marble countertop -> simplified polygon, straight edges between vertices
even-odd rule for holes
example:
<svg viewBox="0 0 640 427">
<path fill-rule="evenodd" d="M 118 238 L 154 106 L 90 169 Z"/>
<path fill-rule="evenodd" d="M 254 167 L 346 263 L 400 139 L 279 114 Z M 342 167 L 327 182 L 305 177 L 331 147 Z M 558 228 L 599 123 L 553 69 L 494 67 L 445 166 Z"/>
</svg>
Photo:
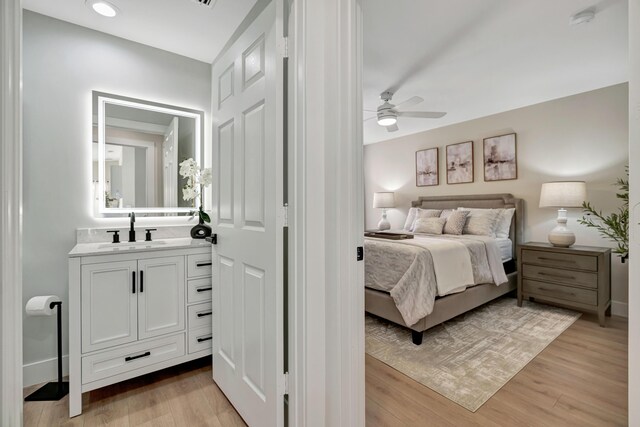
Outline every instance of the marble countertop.
<svg viewBox="0 0 640 427">
<path fill-rule="evenodd" d="M 181 238 L 171 238 L 167 239 L 161 239 L 150 242 L 138 241 L 134 243 L 122 242 L 117 244 L 105 242 L 81 243 L 77 244 L 68 254 L 69 257 L 76 257 L 100 255 L 119 254 L 146 251 L 160 251 L 172 249 L 186 249 L 193 248 L 210 247 L 212 244 L 203 239 Z"/>
</svg>

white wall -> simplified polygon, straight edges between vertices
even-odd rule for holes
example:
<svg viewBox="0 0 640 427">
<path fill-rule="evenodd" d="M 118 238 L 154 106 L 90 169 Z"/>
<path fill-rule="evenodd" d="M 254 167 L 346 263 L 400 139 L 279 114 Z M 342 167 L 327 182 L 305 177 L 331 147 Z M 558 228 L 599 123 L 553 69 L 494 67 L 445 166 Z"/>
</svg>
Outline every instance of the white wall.
<svg viewBox="0 0 640 427">
<path fill-rule="evenodd" d="M 609 213 L 619 205 L 615 196 L 616 187 L 612 185 L 618 177 L 624 176 L 628 158 L 628 84 L 614 86 L 543 103 L 384 142 L 365 146 L 365 189 L 366 229 L 376 228 L 382 210 L 372 208 L 373 193 L 377 191 L 395 191 L 397 208 L 387 212 L 392 228 L 402 228 L 411 201 L 421 196 L 452 194 L 456 195 L 497 193 L 510 193 L 525 200 L 525 239 L 531 241 L 546 241 L 549 230 L 555 225 L 556 212 L 552 209 L 538 209 L 541 182 L 557 180 L 583 180 L 587 182 L 588 200 L 599 209 Z M 517 132 L 518 179 L 513 181 L 483 182 L 482 138 Z M 474 140 L 475 168 L 475 183 L 446 185 L 445 150 L 446 145 L 469 140 Z M 415 151 L 432 147 L 440 147 L 440 185 L 431 187 L 415 187 Z M 612 299 L 616 302 L 613 308 L 617 314 L 626 315 L 627 289 L 627 266 L 620 264 L 618 257 L 613 257 Z M 613 246 L 595 232 L 576 223 L 576 219 L 582 215 L 579 209 L 570 212 L 570 226 L 577 235 L 577 244 L 588 245 Z"/>
<path fill-rule="evenodd" d="M 127 219 L 93 219 L 91 191 L 92 90 L 107 92 L 205 111 L 205 146 L 210 147 L 210 101 L 211 91 L 210 64 L 197 61 L 33 13 L 24 11 L 24 140 L 24 302 L 34 295 L 57 294 L 67 302 L 67 253 L 75 245 L 75 229 L 86 227 L 126 225 Z M 24 363 L 29 364 L 56 357 L 55 324 L 54 319 L 24 317 Z M 140 228 L 160 221 L 140 218 L 137 224 Z M 65 304 L 64 345 L 67 354 L 67 312 Z M 163 222 L 186 223 L 185 219 L 165 218 Z M 26 372 L 25 383 L 30 381 Z"/>
</svg>

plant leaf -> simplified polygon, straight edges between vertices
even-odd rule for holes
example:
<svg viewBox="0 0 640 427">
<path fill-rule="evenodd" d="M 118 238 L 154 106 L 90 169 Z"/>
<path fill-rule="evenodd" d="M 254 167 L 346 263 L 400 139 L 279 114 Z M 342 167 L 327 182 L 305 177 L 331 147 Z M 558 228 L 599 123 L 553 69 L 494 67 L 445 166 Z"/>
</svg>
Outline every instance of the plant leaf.
<svg viewBox="0 0 640 427">
<path fill-rule="evenodd" d="M 201 210 L 200 213 L 200 217 L 203 221 L 208 223 L 211 222 L 210 216 L 205 212 Z"/>
</svg>

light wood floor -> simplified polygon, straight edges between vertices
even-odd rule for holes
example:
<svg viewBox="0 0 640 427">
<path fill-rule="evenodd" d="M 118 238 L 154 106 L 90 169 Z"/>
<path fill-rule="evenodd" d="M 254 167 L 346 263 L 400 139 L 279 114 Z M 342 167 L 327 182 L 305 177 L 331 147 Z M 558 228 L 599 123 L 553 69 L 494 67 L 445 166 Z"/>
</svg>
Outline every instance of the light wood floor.
<svg viewBox="0 0 640 427">
<path fill-rule="evenodd" d="M 470 412 L 374 358 L 366 355 L 366 423 L 371 426 L 627 426 L 627 321 L 620 318 L 607 318 L 608 328 L 600 328 L 594 316 L 584 315 L 552 343 L 475 413 Z M 203 359 L 83 394 L 83 415 L 69 420 L 67 398 L 57 402 L 25 402 L 24 422 L 25 426 L 170 426 L 234 426 L 245 424 L 212 380 L 208 359 Z M 31 387 L 25 390 L 25 395 L 37 388 Z"/>
<path fill-rule="evenodd" d="M 555 340 L 479 409 L 472 413 L 370 356 L 366 355 L 366 425 L 377 426 L 627 426 L 627 320 L 620 318 L 607 318 L 607 328 L 599 328 L 596 317 L 585 314 Z"/>
<path fill-rule="evenodd" d="M 246 426 L 243 421 L 211 378 L 211 358 L 204 358 L 83 394 L 83 414 L 77 417 L 68 419 L 68 396 L 57 402 L 24 402 L 24 427 L 39 426 L 45 427 L 62 426 L 144 426 L 153 427 L 186 426 L 190 427 L 209 426 Z M 25 388 L 25 396 L 38 387 Z"/>
</svg>

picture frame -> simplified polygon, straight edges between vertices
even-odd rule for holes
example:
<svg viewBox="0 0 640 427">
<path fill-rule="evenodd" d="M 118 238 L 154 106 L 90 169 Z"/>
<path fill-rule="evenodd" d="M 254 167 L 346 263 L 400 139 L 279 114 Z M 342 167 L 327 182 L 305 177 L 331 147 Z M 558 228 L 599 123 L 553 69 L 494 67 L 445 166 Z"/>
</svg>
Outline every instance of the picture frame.
<svg viewBox="0 0 640 427">
<path fill-rule="evenodd" d="M 446 164 L 447 184 L 453 184 L 474 183 L 474 145 L 473 141 L 459 142 L 461 143 L 451 144 L 446 146 Z"/>
<path fill-rule="evenodd" d="M 517 140 L 516 133 L 506 134 L 483 139 L 484 180 L 488 182 L 494 181 L 513 180 L 517 179 Z"/>
<path fill-rule="evenodd" d="M 435 186 L 439 185 L 439 149 L 437 148 L 433 148 L 416 151 L 415 157 L 416 163 L 416 186 L 420 187 L 429 186 Z"/>
</svg>

